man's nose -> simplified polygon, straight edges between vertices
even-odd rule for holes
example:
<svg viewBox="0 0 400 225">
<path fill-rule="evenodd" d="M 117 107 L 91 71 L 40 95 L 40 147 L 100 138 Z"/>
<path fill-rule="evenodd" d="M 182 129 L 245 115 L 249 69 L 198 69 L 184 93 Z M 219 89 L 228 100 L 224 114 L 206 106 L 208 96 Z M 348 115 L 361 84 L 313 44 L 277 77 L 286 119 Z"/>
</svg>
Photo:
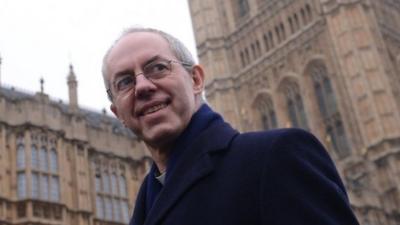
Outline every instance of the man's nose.
<svg viewBox="0 0 400 225">
<path fill-rule="evenodd" d="M 135 97 L 139 99 L 142 98 L 146 98 L 152 95 L 156 89 L 156 87 L 154 83 L 150 80 L 146 78 L 143 74 L 140 74 L 136 76 L 135 96 Z"/>
</svg>

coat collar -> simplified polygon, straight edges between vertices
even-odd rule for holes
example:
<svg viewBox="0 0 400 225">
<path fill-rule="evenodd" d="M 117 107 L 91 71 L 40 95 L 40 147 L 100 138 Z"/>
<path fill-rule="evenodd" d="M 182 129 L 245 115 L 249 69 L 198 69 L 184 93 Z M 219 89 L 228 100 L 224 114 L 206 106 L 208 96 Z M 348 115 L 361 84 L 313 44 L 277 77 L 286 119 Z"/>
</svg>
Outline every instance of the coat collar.
<svg viewBox="0 0 400 225">
<path fill-rule="evenodd" d="M 166 216 L 168 212 L 185 192 L 198 182 L 202 178 L 210 174 L 215 169 L 209 153 L 212 152 L 226 150 L 232 140 L 238 133 L 238 132 L 231 128 L 230 125 L 222 121 L 217 121 L 210 126 L 190 145 L 191 149 L 183 152 L 182 158 L 171 173 L 171 177 L 170 178 L 163 188 L 150 211 L 146 217 L 146 221 L 142 224 L 140 216 L 136 214 L 144 210 L 139 209 L 144 205 L 139 201 L 137 204 L 138 209 L 135 209 L 135 217 L 139 217 L 134 219 L 132 224 L 137 225 L 141 224 L 150 225 L 155 225 Z M 138 198 L 139 200 L 143 198 L 143 196 Z"/>
</svg>

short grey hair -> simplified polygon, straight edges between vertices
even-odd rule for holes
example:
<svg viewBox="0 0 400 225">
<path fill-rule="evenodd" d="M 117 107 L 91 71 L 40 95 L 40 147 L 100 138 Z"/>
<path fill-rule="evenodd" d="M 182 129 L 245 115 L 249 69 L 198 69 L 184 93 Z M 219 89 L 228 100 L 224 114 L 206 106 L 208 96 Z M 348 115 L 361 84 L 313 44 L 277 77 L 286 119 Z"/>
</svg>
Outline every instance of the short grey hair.
<svg viewBox="0 0 400 225">
<path fill-rule="evenodd" d="M 114 42 L 107 51 L 103 58 L 102 69 L 102 73 L 104 82 L 107 92 L 110 101 L 112 101 L 112 97 L 109 92 L 110 88 L 110 83 L 107 77 L 107 60 L 109 55 L 111 51 L 118 42 L 124 37 L 129 34 L 139 32 L 146 32 L 158 34 L 166 40 L 172 52 L 179 61 L 183 62 L 190 66 L 183 66 L 189 73 L 195 64 L 194 58 L 188 49 L 180 40 L 173 36 L 163 31 L 156 29 L 152 28 L 138 27 L 131 27 L 124 30 L 121 34 Z"/>
</svg>

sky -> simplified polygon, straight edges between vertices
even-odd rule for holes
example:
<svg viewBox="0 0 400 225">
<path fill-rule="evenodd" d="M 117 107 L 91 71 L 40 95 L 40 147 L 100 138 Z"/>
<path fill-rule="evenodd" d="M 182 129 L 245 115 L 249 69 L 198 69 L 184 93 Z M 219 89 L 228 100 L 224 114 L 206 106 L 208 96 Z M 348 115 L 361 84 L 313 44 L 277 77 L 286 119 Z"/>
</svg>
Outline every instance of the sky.
<svg viewBox="0 0 400 225">
<path fill-rule="evenodd" d="M 173 35 L 182 41 L 197 59 L 191 20 L 187 0 L 0 0 L 0 55 L 2 59 L 0 84 L 33 94 L 40 91 L 40 78 L 44 78 L 44 92 L 49 95 L 51 99 L 68 103 L 67 77 L 69 72 L 69 65 L 72 64 L 78 81 L 78 102 L 81 107 L 99 112 L 105 107 L 110 115 L 109 104 L 107 99 L 101 73 L 101 67 L 102 59 L 106 51 L 124 29 L 131 26 L 140 26 L 161 29 Z"/>
</svg>

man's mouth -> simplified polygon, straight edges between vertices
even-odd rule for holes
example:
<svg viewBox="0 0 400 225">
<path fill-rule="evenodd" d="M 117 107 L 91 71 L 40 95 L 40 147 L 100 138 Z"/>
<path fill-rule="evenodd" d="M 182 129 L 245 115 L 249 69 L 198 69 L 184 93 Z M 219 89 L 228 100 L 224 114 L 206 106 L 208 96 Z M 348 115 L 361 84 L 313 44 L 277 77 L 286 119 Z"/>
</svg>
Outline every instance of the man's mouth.
<svg viewBox="0 0 400 225">
<path fill-rule="evenodd" d="M 167 105 L 166 103 L 162 103 L 154 106 L 152 106 L 143 111 L 142 115 L 145 115 L 153 113 L 162 109 L 166 107 Z"/>
</svg>

